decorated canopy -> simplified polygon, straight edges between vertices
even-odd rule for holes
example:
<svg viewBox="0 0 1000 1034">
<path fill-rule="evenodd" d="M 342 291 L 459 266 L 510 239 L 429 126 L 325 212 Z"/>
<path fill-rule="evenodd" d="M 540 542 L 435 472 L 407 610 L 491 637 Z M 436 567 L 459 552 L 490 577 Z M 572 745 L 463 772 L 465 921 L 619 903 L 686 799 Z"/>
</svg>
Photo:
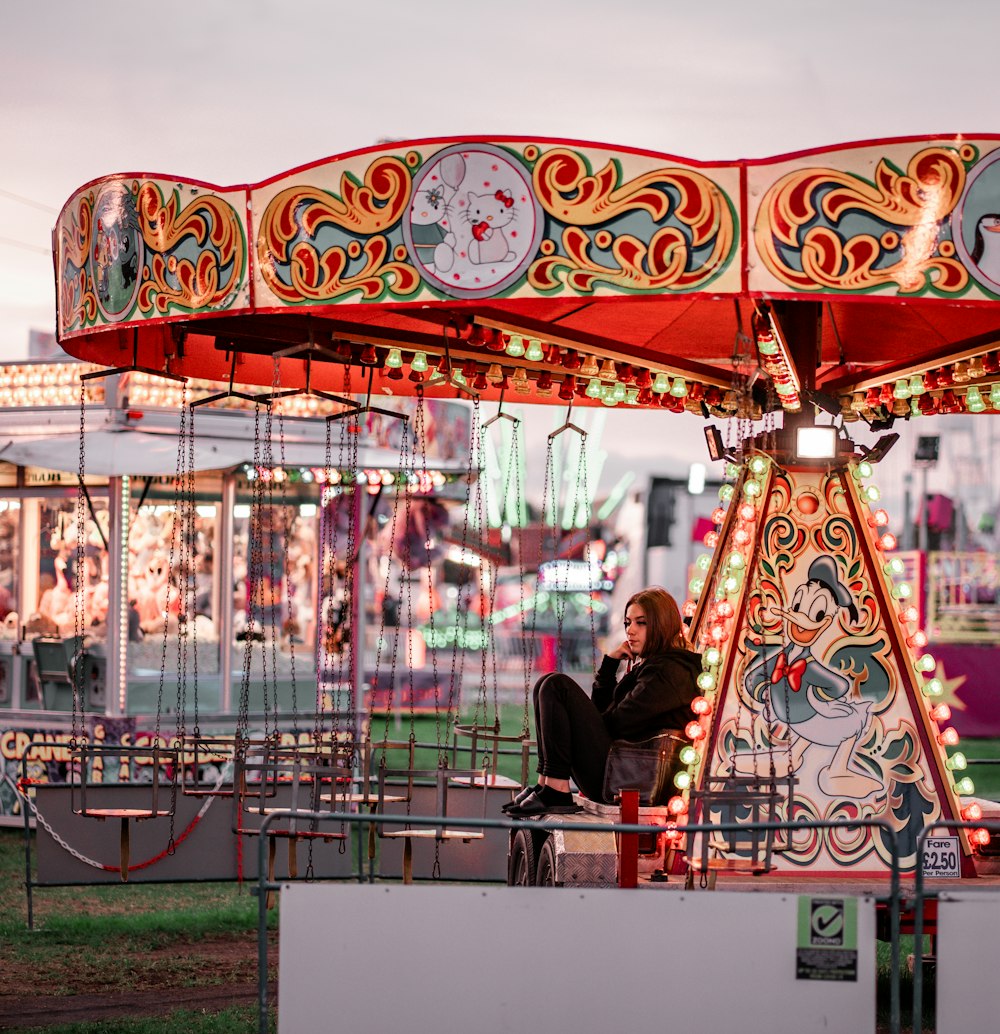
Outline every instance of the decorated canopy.
<svg viewBox="0 0 1000 1034">
<path fill-rule="evenodd" d="M 558 140 L 503 138 L 395 142 L 342 155 L 245 187 L 217 187 L 189 179 L 141 173 L 109 176 L 81 187 L 65 205 L 54 232 L 60 342 L 69 353 L 94 362 L 269 384 L 278 354 L 281 382 L 335 390 L 453 394 L 464 384 L 493 399 L 507 386 L 533 400 L 653 406 L 717 415 L 798 409 L 810 399 L 851 419 L 991 409 L 989 386 L 1000 367 L 1000 137 L 943 136 L 869 141 L 758 160 L 704 162 L 638 150 Z"/>
</svg>

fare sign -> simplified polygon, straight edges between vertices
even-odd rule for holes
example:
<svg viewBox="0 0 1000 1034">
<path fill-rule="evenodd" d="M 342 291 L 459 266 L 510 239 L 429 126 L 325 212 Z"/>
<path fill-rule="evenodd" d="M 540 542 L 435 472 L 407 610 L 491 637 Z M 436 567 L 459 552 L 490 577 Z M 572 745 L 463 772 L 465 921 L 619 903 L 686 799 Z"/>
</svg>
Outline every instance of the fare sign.
<svg viewBox="0 0 1000 1034">
<path fill-rule="evenodd" d="M 946 837 L 928 838 L 924 843 L 922 864 L 924 878 L 960 878 L 960 856 L 959 839 L 956 835 Z"/>
</svg>

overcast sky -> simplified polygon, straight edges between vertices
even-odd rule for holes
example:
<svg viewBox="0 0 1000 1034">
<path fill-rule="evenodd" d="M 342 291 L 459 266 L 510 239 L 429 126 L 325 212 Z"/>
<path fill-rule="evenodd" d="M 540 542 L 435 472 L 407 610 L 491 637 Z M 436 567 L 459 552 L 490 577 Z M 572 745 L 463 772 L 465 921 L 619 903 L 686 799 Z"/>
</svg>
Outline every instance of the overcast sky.
<svg viewBox="0 0 1000 1034">
<path fill-rule="evenodd" d="M 700 5 L 662 0 L 461 0 L 389 0 L 351 4 L 325 0 L 206 0 L 184 5 L 120 0 L 5 2 L 0 30 L 0 360 L 23 357 L 29 328 L 54 329 L 50 233 L 57 211 L 78 185 L 115 171 L 162 173 L 228 185 L 250 182 L 387 137 L 511 134 L 565 137 L 646 148 L 706 161 L 766 156 L 803 148 L 889 135 L 1000 132 L 1000 66 L 995 56 L 1000 30 L 1000 5 L 994 0 L 916 0 L 880 5 L 868 0 L 722 0 Z M 679 437 L 686 443 L 701 439 L 697 420 Z"/>
</svg>

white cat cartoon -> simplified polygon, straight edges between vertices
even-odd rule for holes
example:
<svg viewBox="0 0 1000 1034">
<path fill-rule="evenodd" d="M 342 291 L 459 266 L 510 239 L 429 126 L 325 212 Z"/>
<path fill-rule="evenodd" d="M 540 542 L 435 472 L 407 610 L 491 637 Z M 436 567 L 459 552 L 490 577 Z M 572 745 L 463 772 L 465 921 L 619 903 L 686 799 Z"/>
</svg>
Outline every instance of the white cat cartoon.
<svg viewBox="0 0 1000 1034">
<path fill-rule="evenodd" d="M 452 268 L 455 258 L 456 237 L 451 228 L 451 203 L 465 175 L 466 167 L 462 154 L 451 154 L 442 159 L 435 175 L 433 169 L 424 181 L 427 185 L 416 191 L 410 210 L 412 239 L 416 256 L 423 266 L 439 273 L 448 271 Z"/>
<path fill-rule="evenodd" d="M 508 262 L 516 259 L 516 253 L 512 250 L 502 229 L 513 221 L 517 214 L 511 190 L 497 190 L 491 194 L 479 194 L 468 192 L 468 204 L 465 217 L 471 228 L 472 238 L 469 243 L 468 252 L 470 261 L 475 264 L 483 264 L 495 262 Z"/>
</svg>

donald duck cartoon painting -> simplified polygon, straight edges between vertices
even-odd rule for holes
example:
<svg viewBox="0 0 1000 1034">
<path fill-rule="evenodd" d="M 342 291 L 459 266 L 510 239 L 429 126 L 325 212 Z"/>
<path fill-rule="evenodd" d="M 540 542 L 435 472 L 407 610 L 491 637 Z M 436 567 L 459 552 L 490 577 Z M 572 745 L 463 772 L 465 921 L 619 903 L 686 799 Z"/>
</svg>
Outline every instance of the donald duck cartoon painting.
<svg viewBox="0 0 1000 1034">
<path fill-rule="evenodd" d="M 788 727 L 790 739 L 788 769 L 797 773 L 810 746 L 833 748 L 831 761 L 818 771 L 817 780 L 820 791 L 830 797 L 862 800 L 885 789 L 855 762 L 855 750 L 868 725 L 873 701 L 862 698 L 859 689 L 841 671 L 832 669 L 819 659 L 821 641 L 841 610 L 846 610 L 852 623 L 857 623 L 858 613 L 849 588 L 840 580 L 834 557 L 822 554 L 810 563 L 806 581 L 796 588 L 788 605 L 768 607 L 768 613 L 783 620 L 783 643 L 763 647 L 759 656 L 744 673 L 744 688 L 755 699 L 769 698 L 772 716 Z"/>
</svg>

